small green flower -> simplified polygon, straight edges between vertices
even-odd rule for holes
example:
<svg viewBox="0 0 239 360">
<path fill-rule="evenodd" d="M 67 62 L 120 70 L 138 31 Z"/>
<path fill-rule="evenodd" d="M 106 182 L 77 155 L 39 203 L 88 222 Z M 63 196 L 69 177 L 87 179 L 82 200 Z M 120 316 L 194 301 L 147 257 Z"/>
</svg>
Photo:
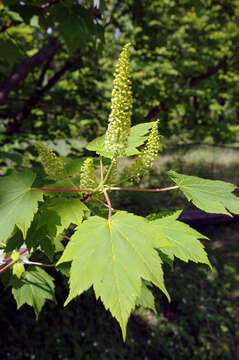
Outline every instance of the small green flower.
<svg viewBox="0 0 239 360">
<path fill-rule="evenodd" d="M 107 184 L 114 185 L 112 184 L 116 183 L 118 176 L 117 161 L 116 159 L 111 160 L 113 161 L 113 164 L 110 175 L 108 179 Z"/>
<path fill-rule="evenodd" d="M 160 138 L 158 130 L 158 125 L 159 121 L 157 120 L 153 125 L 146 144 L 143 150 L 139 156 L 137 157 L 135 162 L 128 168 L 126 170 L 129 175 L 129 178 L 133 179 L 139 182 L 141 177 L 147 174 L 148 172 L 152 167 L 157 157 L 159 149 L 160 149 Z"/>
<path fill-rule="evenodd" d="M 29 167 L 30 163 L 30 158 L 28 153 L 24 153 L 24 156 L 23 154 L 21 165 L 24 167 Z"/>
<path fill-rule="evenodd" d="M 80 188 L 84 189 L 85 188 L 90 189 L 94 189 L 96 186 L 96 177 L 94 165 L 93 160 L 92 158 L 87 158 L 84 162 L 81 168 L 80 179 Z"/>
<path fill-rule="evenodd" d="M 125 45 L 121 53 L 116 67 L 113 91 L 112 90 L 111 107 L 111 112 L 109 118 L 109 122 L 108 127 L 106 132 L 105 143 L 105 149 L 109 151 L 114 151 L 116 157 L 119 156 L 123 156 L 128 145 L 128 137 L 130 133 L 133 97 L 132 99 L 132 93 L 130 77 L 130 56 L 129 51 L 131 44 Z"/>
<path fill-rule="evenodd" d="M 36 148 L 40 157 L 40 160 L 43 166 L 46 173 L 51 179 L 58 180 L 66 178 L 66 176 L 63 165 L 57 157 L 55 153 L 47 146 L 44 143 L 40 142 L 36 142 L 35 145 Z"/>
</svg>

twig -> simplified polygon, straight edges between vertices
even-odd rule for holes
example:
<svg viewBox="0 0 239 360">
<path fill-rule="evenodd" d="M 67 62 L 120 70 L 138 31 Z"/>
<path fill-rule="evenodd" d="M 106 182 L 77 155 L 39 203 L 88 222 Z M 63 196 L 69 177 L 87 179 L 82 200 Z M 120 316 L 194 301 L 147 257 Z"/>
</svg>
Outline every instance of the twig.
<svg viewBox="0 0 239 360">
<path fill-rule="evenodd" d="M 47 191 L 58 192 L 88 192 L 93 190 L 91 189 L 57 189 L 41 188 L 31 188 L 31 190 Z"/>
<path fill-rule="evenodd" d="M 110 200 L 106 190 L 102 191 L 104 192 L 104 195 L 106 199 L 108 206 L 108 220 L 109 222 L 112 214 L 112 208 Z"/>
<path fill-rule="evenodd" d="M 28 250 L 29 249 L 25 248 L 19 252 L 19 255 L 21 255 L 28 251 Z M 3 259 L 3 262 L 6 263 L 12 259 L 13 258 L 10 257 Z"/>
<path fill-rule="evenodd" d="M 5 271 L 15 263 L 17 261 L 11 261 L 11 262 L 1 267 L 0 272 L 1 273 Z"/>
<path fill-rule="evenodd" d="M 55 264 L 44 264 L 39 262 L 29 261 L 28 260 L 26 261 L 22 262 L 27 265 L 35 265 L 40 266 L 51 267 L 55 267 Z"/>
<path fill-rule="evenodd" d="M 140 191 L 153 192 L 157 192 L 173 190 L 179 188 L 178 186 L 172 186 L 170 187 L 161 188 L 149 189 L 144 188 L 130 187 L 110 187 L 110 190 L 116 190 L 133 191 Z"/>
<path fill-rule="evenodd" d="M 92 193 L 88 193 L 81 199 L 79 200 L 82 202 L 86 202 L 92 195 Z"/>
</svg>

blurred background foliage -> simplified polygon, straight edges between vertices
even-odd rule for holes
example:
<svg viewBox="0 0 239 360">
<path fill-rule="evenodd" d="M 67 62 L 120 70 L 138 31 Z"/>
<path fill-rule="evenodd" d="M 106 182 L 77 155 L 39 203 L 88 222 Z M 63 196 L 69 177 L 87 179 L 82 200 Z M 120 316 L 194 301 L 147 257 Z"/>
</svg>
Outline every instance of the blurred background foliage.
<svg viewBox="0 0 239 360">
<path fill-rule="evenodd" d="M 84 148 L 87 142 L 105 131 L 109 114 L 114 66 L 122 47 L 128 42 L 132 42 L 132 78 L 134 98 L 133 124 L 160 119 L 160 130 L 164 138 L 165 148 L 149 177 L 144 180 L 144 185 L 154 187 L 170 185 L 165 171 L 172 169 L 186 174 L 224 180 L 239 184 L 238 152 L 239 72 L 239 2 L 235 0 L 64 0 L 2 0 L 0 7 L 0 176 L 23 166 L 36 166 L 36 153 L 32 144 L 38 139 L 43 140 L 65 160 L 65 155 L 74 159 L 89 155 Z M 213 240 L 205 243 L 215 269 L 210 273 L 205 267 L 177 262 L 173 271 L 166 267 L 166 284 L 173 299 L 171 305 L 157 292 L 158 315 L 139 309 L 134 312 L 128 327 L 129 335 L 126 344 L 122 343 L 118 327 L 89 291 L 67 308 L 62 309 L 67 287 L 61 277 L 57 278 L 58 306 L 48 303 L 36 324 L 31 310 L 26 307 L 17 312 L 14 300 L 9 300 L 10 294 L 2 289 L 0 309 L 2 315 L 1 328 L 0 353 L 5 359 L 83 359 L 142 359 L 146 360 L 157 359 L 173 360 L 190 359 L 239 359 L 239 278 L 238 223 L 228 226 L 214 226 L 198 229 Z M 177 193 L 157 195 L 121 193 L 112 200 L 115 206 L 145 216 L 152 212 L 182 208 L 185 204 L 184 198 Z M 123 161 L 121 167 L 128 164 Z"/>
<path fill-rule="evenodd" d="M 112 78 L 115 62 L 123 45 L 130 41 L 132 45 L 132 76 L 134 96 L 134 106 L 133 123 L 148 121 L 160 117 L 161 134 L 169 138 L 175 136 L 182 141 L 206 141 L 215 144 L 235 141 L 238 130 L 238 91 L 239 69 L 238 65 L 239 9 L 238 1 L 210 0 L 136 0 L 78 1 L 74 0 L 56 1 L 33 0 L 29 1 L 5 0 L 0 4 L 0 101 L 1 141 L 9 141 L 9 137 L 32 135 L 44 138 L 71 138 L 80 135 L 89 138 L 104 131 L 108 118 L 112 85 Z"/>
</svg>

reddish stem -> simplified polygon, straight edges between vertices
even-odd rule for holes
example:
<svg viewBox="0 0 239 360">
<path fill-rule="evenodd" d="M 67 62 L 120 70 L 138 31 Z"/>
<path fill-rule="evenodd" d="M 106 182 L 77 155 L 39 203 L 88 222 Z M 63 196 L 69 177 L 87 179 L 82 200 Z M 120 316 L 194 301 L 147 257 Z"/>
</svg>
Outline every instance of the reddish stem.
<svg viewBox="0 0 239 360">
<path fill-rule="evenodd" d="M 90 189 L 57 189 L 41 188 L 30 188 L 33 190 L 45 191 L 56 192 L 79 192 L 90 191 Z"/>
<path fill-rule="evenodd" d="M 1 273 L 5 271 L 16 262 L 14 261 L 11 262 L 1 267 L 0 272 Z"/>
<path fill-rule="evenodd" d="M 86 202 L 92 195 L 92 193 L 88 193 L 81 199 L 79 200 L 82 202 Z"/>
<path fill-rule="evenodd" d="M 53 264 L 46 264 L 38 262 L 32 261 L 27 261 L 22 263 L 25 263 L 23 264 L 30 265 L 42 266 L 49 267 L 55 267 L 55 265 Z"/>
<path fill-rule="evenodd" d="M 26 248 L 22 250 L 19 252 L 19 255 L 21 255 L 28 251 L 28 249 Z M 2 261 L 6 263 L 11 260 L 11 257 L 7 257 L 9 258 L 6 258 Z"/>
<path fill-rule="evenodd" d="M 178 186 L 173 186 L 169 187 L 162 188 L 148 189 L 144 188 L 128 187 L 111 187 L 110 190 L 116 190 L 133 191 L 143 191 L 154 192 L 167 191 L 179 188 Z"/>
<path fill-rule="evenodd" d="M 108 207 L 108 220 L 109 222 L 112 214 L 112 208 L 110 200 L 106 190 L 104 190 L 104 195 L 106 199 Z"/>
</svg>

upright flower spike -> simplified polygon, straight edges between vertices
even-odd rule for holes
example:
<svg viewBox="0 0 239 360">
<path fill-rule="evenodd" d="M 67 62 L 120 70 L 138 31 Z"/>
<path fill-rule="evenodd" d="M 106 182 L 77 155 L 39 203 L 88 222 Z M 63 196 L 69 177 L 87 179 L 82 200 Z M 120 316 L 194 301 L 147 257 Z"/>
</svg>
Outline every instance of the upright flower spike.
<svg viewBox="0 0 239 360">
<path fill-rule="evenodd" d="M 141 177 L 147 174 L 147 173 L 152 167 L 157 157 L 159 149 L 160 149 L 160 138 L 158 130 L 158 125 L 159 121 L 157 120 L 153 125 L 146 144 L 143 150 L 134 163 L 128 168 L 125 170 L 128 172 L 130 179 L 134 179 L 138 182 L 139 182 Z"/>
<path fill-rule="evenodd" d="M 84 162 L 81 168 L 80 179 L 80 186 L 82 189 L 87 188 L 94 189 L 96 186 L 96 178 L 94 165 L 93 160 L 92 158 L 87 158 Z"/>
<path fill-rule="evenodd" d="M 47 146 L 44 143 L 40 142 L 36 142 L 35 145 L 36 148 L 40 157 L 40 160 L 43 166 L 46 173 L 51 179 L 58 180 L 66 178 L 66 174 L 65 174 L 63 165 L 57 157 L 55 153 Z"/>
<path fill-rule="evenodd" d="M 129 43 L 124 46 L 119 58 L 114 75 L 114 85 L 112 93 L 111 102 L 111 112 L 109 118 L 109 122 L 108 127 L 106 132 L 105 143 L 105 149 L 109 151 L 114 151 L 116 157 L 123 156 L 128 145 L 128 137 L 130 133 L 133 97 L 132 99 L 132 93 L 130 77 L 130 48 L 131 44 Z"/>
<path fill-rule="evenodd" d="M 139 157 L 142 161 L 144 169 L 147 170 L 151 169 L 157 157 L 160 145 L 160 139 L 158 129 L 159 120 L 157 120 L 153 125 L 146 144 L 142 154 L 139 155 Z"/>
</svg>

